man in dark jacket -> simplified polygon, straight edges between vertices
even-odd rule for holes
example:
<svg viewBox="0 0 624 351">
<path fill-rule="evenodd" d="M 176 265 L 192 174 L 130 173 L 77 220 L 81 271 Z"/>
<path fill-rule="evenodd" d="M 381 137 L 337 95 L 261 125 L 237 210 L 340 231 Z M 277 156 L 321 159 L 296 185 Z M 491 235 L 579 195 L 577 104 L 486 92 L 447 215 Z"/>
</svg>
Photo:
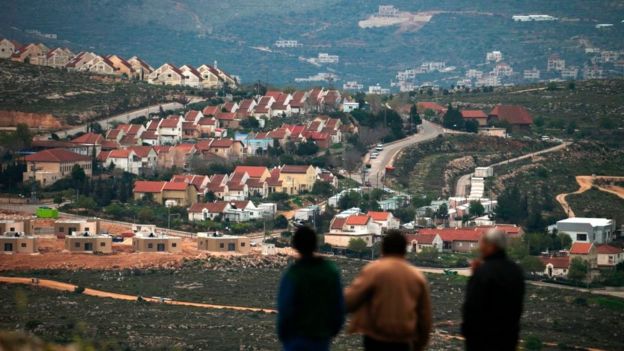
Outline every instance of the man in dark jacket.
<svg viewBox="0 0 624 351">
<path fill-rule="evenodd" d="M 486 233 L 479 243 L 480 259 L 473 264 L 473 273 L 467 285 L 465 301 L 463 307 L 463 316 L 462 333 L 466 340 L 466 351 L 515 351 L 518 343 L 525 285 L 523 272 L 516 264 L 507 258 L 506 252 L 507 240 L 506 233 L 498 230 L 491 230 Z"/>
<path fill-rule="evenodd" d="M 293 247 L 300 253 L 300 258 L 288 268 L 281 280 L 278 297 L 278 315 L 277 322 L 278 336 L 284 347 L 284 351 L 328 351 L 332 339 L 340 330 L 344 322 L 345 309 L 341 283 L 338 269 L 333 263 L 314 255 L 316 247 L 316 233 L 308 227 L 301 227 L 296 232 L 293 238 Z"/>
</svg>

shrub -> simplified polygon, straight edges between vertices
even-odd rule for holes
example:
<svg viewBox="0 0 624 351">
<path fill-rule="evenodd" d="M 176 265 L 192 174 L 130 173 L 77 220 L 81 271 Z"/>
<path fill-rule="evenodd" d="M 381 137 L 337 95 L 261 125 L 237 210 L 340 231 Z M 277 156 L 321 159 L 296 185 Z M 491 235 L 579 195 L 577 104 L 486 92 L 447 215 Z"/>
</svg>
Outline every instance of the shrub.
<svg viewBox="0 0 624 351">
<path fill-rule="evenodd" d="M 532 336 L 528 336 L 524 342 L 524 345 L 527 350 L 534 350 L 538 351 L 542 349 L 543 345 L 542 341 L 538 337 L 531 335 Z"/>
<path fill-rule="evenodd" d="M 81 294 L 85 291 L 85 288 L 81 286 L 76 286 L 74 289 L 74 293 Z"/>
</svg>

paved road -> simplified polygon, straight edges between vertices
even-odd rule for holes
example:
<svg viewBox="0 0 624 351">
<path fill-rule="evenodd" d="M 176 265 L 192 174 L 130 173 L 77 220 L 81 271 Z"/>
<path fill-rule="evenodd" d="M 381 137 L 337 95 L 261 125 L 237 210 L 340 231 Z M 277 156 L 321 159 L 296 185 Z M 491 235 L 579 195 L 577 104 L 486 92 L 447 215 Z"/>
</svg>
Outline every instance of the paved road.
<svg viewBox="0 0 624 351">
<path fill-rule="evenodd" d="M 171 110 L 183 108 L 182 104 L 175 102 L 166 103 L 153 105 L 143 108 L 111 116 L 97 121 L 103 128 L 107 128 L 107 125 L 114 122 L 122 122 L 127 123 L 132 119 L 141 116 L 146 116 L 150 113 L 158 112 L 161 105 L 164 110 Z M 86 125 L 83 125 L 56 132 L 56 134 L 61 138 L 81 132 L 86 132 Z M 191 103 L 201 101 L 200 98 L 195 97 L 190 99 Z"/>
<path fill-rule="evenodd" d="M 552 147 L 535 152 L 530 153 L 499 162 L 489 165 L 489 167 L 494 167 L 508 164 L 512 163 L 537 156 L 542 154 L 549 153 L 561 150 L 566 148 L 573 143 L 568 141 L 567 141 Z M 466 196 L 465 188 L 470 184 L 470 179 L 473 173 L 462 175 L 457 181 L 455 187 L 455 192 L 456 196 Z"/>
<path fill-rule="evenodd" d="M 382 187 L 386 166 L 391 166 L 397 154 L 406 147 L 435 138 L 439 135 L 445 133 L 445 129 L 438 125 L 424 120 L 421 128 L 418 133 L 403 139 L 390 143 L 385 144 L 383 151 L 381 151 L 376 159 L 370 160 L 370 153 L 365 155 L 364 160 L 366 163 L 368 160 L 371 166 L 367 178 L 373 187 Z M 355 175 L 351 178 L 361 183 L 361 175 Z"/>
</svg>

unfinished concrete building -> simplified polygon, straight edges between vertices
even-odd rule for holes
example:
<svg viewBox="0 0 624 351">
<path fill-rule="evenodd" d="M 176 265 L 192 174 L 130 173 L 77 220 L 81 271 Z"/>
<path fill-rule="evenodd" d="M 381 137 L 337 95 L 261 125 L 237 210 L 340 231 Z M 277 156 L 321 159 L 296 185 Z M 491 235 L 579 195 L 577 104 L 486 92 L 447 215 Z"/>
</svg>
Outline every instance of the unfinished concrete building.
<svg viewBox="0 0 624 351">
<path fill-rule="evenodd" d="M 181 252 L 181 238 L 167 235 L 153 233 L 143 233 L 139 232 L 132 240 L 133 248 L 135 252 L 163 252 L 176 253 Z"/>
<path fill-rule="evenodd" d="M 205 250 L 215 252 L 236 252 L 244 254 L 250 252 L 250 238 L 243 236 L 239 236 L 225 235 L 217 233 L 198 233 L 197 236 L 199 250 Z"/>
<path fill-rule="evenodd" d="M 112 253 L 112 237 L 107 234 L 97 234 L 93 232 L 84 231 L 82 232 L 74 232 L 70 235 L 65 235 L 65 249 L 73 253 L 85 252 L 86 253 L 101 253 L 105 254 Z"/>
</svg>

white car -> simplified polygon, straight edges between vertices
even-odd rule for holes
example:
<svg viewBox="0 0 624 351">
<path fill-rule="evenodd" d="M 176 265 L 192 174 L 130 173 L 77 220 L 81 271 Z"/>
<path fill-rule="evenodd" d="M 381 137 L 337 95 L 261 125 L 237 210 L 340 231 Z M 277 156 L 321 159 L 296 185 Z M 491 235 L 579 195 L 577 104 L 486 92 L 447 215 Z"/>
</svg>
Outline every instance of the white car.
<svg viewBox="0 0 624 351">
<path fill-rule="evenodd" d="M 374 149 L 377 151 L 383 151 L 383 147 L 379 146 L 378 146 Z"/>
<path fill-rule="evenodd" d="M 377 153 L 373 153 L 370 155 L 370 159 L 376 159 L 378 155 Z"/>
</svg>

